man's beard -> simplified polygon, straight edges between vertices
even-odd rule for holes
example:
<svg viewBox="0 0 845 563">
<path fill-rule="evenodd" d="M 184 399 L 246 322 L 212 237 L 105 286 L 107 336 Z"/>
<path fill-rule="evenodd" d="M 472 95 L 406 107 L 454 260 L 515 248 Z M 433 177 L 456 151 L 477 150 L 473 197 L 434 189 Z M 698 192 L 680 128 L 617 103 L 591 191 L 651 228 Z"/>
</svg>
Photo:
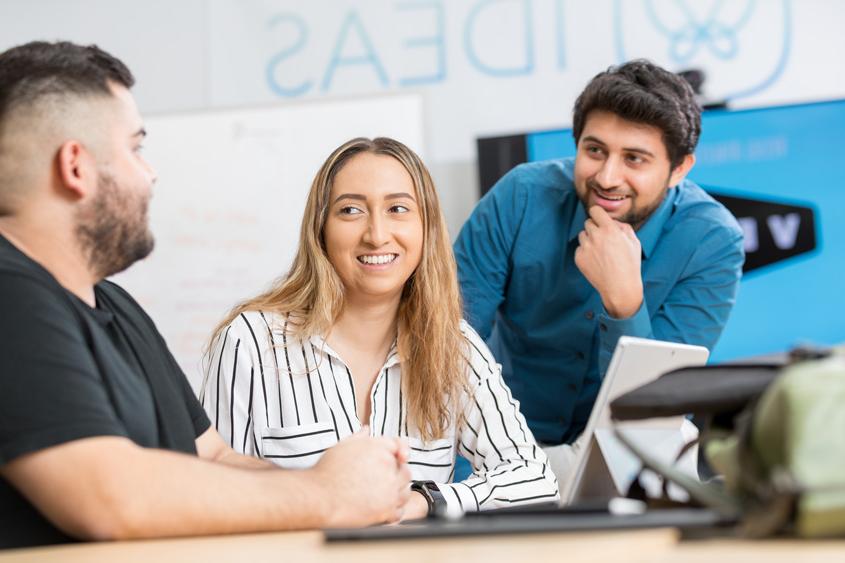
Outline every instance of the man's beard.
<svg viewBox="0 0 845 563">
<path fill-rule="evenodd" d="M 615 218 L 617 221 L 631 225 L 635 230 L 639 229 L 657 209 L 661 205 L 665 198 L 669 188 L 667 182 L 658 198 L 646 207 L 636 207 L 636 197 L 631 197 L 631 208 L 619 218 Z M 589 194 L 594 191 L 599 191 L 596 182 L 587 179 L 586 184 L 587 189 L 585 195 L 577 194 L 589 217 L 589 204 L 588 202 Z"/>
<path fill-rule="evenodd" d="M 148 227 L 147 211 L 149 198 L 132 192 L 126 187 L 122 189 L 111 175 L 101 173 L 95 198 L 80 209 L 77 215 L 76 237 L 84 252 L 88 255 L 89 267 L 99 280 L 123 271 L 135 262 L 144 258 L 152 252 L 154 245 L 154 239 Z"/>
</svg>

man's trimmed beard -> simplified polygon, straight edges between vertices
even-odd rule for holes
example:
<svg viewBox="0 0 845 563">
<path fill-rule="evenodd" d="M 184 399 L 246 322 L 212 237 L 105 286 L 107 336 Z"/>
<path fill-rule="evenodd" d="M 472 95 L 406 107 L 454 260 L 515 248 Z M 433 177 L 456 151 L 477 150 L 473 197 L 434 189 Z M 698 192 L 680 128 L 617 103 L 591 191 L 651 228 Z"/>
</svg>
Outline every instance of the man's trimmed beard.
<svg viewBox="0 0 845 563">
<path fill-rule="evenodd" d="M 616 220 L 622 223 L 626 223 L 632 226 L 636 230 L 640 228 L 660 206 L 664 201 L 669 189 L 668 178 L 659 197 L 649 205 L 645 207 L 637 207 L 636 202 L 637 196 L 632 197 L 632 205 L 630 210 Z M 583 195 L 576 190 L 576 194 L 589 217 L 588 197 L 590 192 L 595 190 L 597 186 L 593 180 L 586 180 L 586 186 L 587 192 Z"/>
<path fill-rule="evenodd" d="M 77 212 L 76 237 L 84 252 L 88 255 L 89 267 L 99 280 L 108 277 L 126 269 L 134 263 L 148 256 L 154 248 L 154 238 L 148 227 L 148 214 L 149 196 L 131 192 L 126 186 L 122 190 L 112 175 L 101 172 L 98 182 L 97 195 Z"/>
</svg>

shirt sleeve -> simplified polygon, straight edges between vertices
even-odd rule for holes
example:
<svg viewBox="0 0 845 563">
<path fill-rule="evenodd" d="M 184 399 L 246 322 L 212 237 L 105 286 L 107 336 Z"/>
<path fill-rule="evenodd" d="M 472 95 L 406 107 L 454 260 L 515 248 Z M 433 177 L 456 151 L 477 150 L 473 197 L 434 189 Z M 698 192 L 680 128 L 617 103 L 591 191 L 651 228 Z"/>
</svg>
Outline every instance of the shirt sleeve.
<svg viewBox="0 0 845 563">
<path fill-rule="evenodd" d="M 170 351 L 165 347 L 171 364 L 176 372 L 181 376 L 180 381 L 182 394 L 192 422 L 195 437 L 198 438 L 209 429 L 211 425 L 210 420 L 194 392 L 187 378 Z"/>
<path fill-rule="evenodd" d="M 614 319 L 605 310 L 599 316 L 599 363 L 600 373 L 605 373 L 619 337 L 624 335 L 662 340 L 703 346 L 712 351 L 727 322 L 729 314 L 735 302 L 744 262 L 743 240 L 740 232 L 722 226 L 711 230 L 703 236 L 687 267 L 683 278 L 674 286 L 656 312 L 651 314 L 645 296 L 639 310 L 631 317 L 624 319 Z"/>
<path fill-rule="evenodd" d="M 254 347 L 241 325 L 244 321 L 239 316 L 223 330 L 213 345 L 200 394 L 200 401 L 211 421 L 221 436 L 236 452 L 248 455 L 259 456 L 259 449 L 255 440 L 254 410 L 253 406 L 256 388 L 256 363 L 253 353 Z"/>
<path fill-rule="evenodd" d="M 0 309 L 3 317 L 0 323 L 0 466 L 20 456 L 78 439 L 97 436 L 129 436 L 112 406 L 95 360 L 88 347 L 81 322 L 65 294 L 33 276 L 4 272 L 0 280 Z"/>
<path fill-rule="evenodd" d="M 513 248 L 526 207 L 527 192 L 519 187 L 520 172 L 518 167 L 502 177 L 479 202 L 468 220 L 462 228 L 454 245 L 459 281 L 467 320 L 484 339 L 491 333 L 496 311 L 505 297 L 505 292 L 511 269 Z"/>
<path fill-rule="evenodd" d="M 539 502 L 555 501 L 559 499 L 558 484 L 544 452 L 537 445 L 519 409 L 519 405 L 502 379 L 500 368 L 479 336 L 470 329 L 465 332 L 469 347 L 469 384 L 471 388 L 458 435 L 458 452 L 469 460 L 473 468 L 473 475 L 459 483 L 437 485 L 448 503 L 457 505 L 464 511 L 469 511 Z"/>
<path fill-rule="evenodd" d="M 198 438 L 211 426 L 208 417 L 199 402 L 184 372 L 172 353 L 153 320 L 126 290 L 113 282 L 105 281 L 99 286 L 109 296 L 113 305 L 121 308 L 126 319 L 137 323 L 140 337 L 147 341 L 156 356 L 160 356 L 168 377 L 174 379 L 192 424 L 194 438 Z"/>
</svg>

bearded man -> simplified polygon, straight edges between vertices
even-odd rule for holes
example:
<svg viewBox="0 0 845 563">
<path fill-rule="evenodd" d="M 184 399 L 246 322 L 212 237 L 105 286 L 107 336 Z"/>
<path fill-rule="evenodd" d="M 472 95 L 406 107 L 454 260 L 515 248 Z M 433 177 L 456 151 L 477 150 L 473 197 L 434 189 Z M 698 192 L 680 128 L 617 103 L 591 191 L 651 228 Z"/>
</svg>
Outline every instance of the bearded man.
<svg viewBox="0 0 845 563">
<path fill-rule="evenodd" d="M 455 250 L 467 319 L 489 345 L 537 440 L 546 447 L 559 480 L 566 479 L 571 450 L 557 448 L 577 440 L 585 426 L 619 336 L 625 335 L 701 345 L 712 350 L 722 332 L 736 296 L 744 259 L 742 232 L 733 215 L 686 177 L 695 162 L 694 152 L 700 133 L 700 110 L 689 85 L 682 78 L 646 61 L 637 59 L 594 76 L 575 102 L 572 128 L 577 150 L 575 158 L 523 164 L 506 174 L 479 203 L 457 238 Z"/>
<path fill-rule="evenodd" d="M 406 446 L 394 439 L 353 436 L 327 451 L 314 468 L 303 471 L 280 471 L 269 463 L 235 453 L 212 426 L 151 319 L 126 292 L 105 279 L 150 254 L 154 241 L 147 224 L 147 208 L 156 174 L 141 154 L 146 131 L 130 89 L 135 80 L 125 64 L 96 46 L 33 42 L 0 53 L 0 434 L 0 548 L 97 539 L 123 539 L 361 525 L 397 520 L 410 494 Z"/>
</svg>

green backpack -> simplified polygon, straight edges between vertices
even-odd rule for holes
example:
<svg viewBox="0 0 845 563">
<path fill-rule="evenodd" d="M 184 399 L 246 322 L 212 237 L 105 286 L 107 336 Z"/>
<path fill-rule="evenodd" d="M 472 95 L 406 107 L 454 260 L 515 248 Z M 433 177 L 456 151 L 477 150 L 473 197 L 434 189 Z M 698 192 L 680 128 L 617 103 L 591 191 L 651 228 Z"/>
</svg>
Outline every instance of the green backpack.
<svg viewBox="0 0 845 563">
<path fill-rule="evenodd" d="M 644 466 L 685 488 L 697 503 L 716 510 L 729 519 L 739 520 L 743 534 L 754 538 L 788 532 L 806 538 L 845 536 L 845 346 L 831 351 L 818 359 L 793 358 L 793 362 L 782 365 L 723 365 L 681 369 L 666 374 L 654 382 L 620 397 L 611 406 L 612 415 L 619 421 L 691 413 L 709 421 L 700 439 L 706 459 L 719 477 L 702 483 L 653 458 L 626 438 L 623 431 L 617 430 L 617 437 L 643 461 Z"/>
<path fill-rule="evenodd" d="M 706 456 L 715 470 L 724 476 L 726 489 L 740 500 L 745 530 L 751 536 L 762 536 L 786 530 L 794 523 L 794 533 L 804 537 L 845 536 L 845 348 L 840 348 L 827 358 L 801 362 L 783 368 L 777 379 L 769 386 L 750 411 L 740 417 L 732 434 L 708 440 L 705 446 Z"/>
</svg>

